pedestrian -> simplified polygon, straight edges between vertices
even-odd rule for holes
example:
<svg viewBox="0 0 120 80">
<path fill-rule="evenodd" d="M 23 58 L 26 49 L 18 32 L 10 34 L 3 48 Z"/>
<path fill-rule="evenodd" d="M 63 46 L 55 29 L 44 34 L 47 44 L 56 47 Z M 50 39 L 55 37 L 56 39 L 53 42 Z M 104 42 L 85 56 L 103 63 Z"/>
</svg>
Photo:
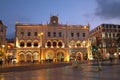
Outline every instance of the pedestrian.
<svg viewBox="0 0 120 80">
<path fill-rule="evenodd" d="M 111 65 L 113 61 L 113 56 L 114 55 L 110 54 L 110 59 L 109 57 L 110 60 Z"/>
<path fill-rule="evenodd" d="M 33 65 L 35 61 L 33 59 Z"/>
<path fill-rule="evenodd" d="M 16 64 L 16 60 L 14 59 L 12 59 L 12 63 L 15 65 Z"/>
<path fill-rule="evenodd" d="M 3 62 L 1 58 L 0 61 L 0 66 L 2 66 Z"/>
<path fill-rule="evenodd" d="M 9 66 L 10 60 L 8 59 L 7 61 Z"/>
</svg>

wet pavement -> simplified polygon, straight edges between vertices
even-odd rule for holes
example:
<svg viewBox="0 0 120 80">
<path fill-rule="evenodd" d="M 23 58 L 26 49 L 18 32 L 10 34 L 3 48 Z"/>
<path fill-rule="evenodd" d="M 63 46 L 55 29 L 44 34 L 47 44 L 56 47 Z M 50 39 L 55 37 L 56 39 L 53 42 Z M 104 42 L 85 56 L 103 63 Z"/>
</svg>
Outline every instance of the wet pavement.
<svg viewBox="0 0 120 80">
<path fill-rule="evenodd" d="M 43 69 L 54 68 L 67 66 L 72 64 L 68 62 L 54 62 L 56 63 L 52 62 L 54 63 L 44 63 L 46 64 L 41 63 L 43 64 L 37 63 L 32 64 L 34 63 L 21 63 L 23 64 L 19 63 L 14 65 L 15 64 L 8 64 L 10 65 L 7 64 L 0 66 L 0 73 L 14 72 L 28 71 L 33 70 L 38 70 Z"/>
<path fill-rule="evenodd" d="M 0 80 L 120 80 L 120 75 L 119 77 L 120 71 L 120 65 L 114 65 L 106 66 L 102 66 L 102 67 L 101 71 L 98 71 L 98 66 L 96 65 L 92 66 L 94 65 L 88 64 L 90 65 L 86 64 L 82 64 L 80 65 L 76 68 L 73 68 L 73 66 L 69 66 L 71 65 L 61 67 L 51 68 L 42 69 L 26 71 L 8 72 L 6 73 L 0 73 Z"/>
</svg>

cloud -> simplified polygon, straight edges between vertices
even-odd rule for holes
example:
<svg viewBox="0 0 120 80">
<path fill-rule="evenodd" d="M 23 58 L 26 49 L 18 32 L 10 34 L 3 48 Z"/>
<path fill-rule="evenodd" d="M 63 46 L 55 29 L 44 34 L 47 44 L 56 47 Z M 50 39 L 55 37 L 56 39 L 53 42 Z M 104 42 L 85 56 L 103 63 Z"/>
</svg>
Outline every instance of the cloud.
<svg viewBox="0 0 120 80">
<path fill-rule="evenodd" d="M 120 19 L 120 0 L 96 0 L 97 4 L 97 7 L 95 11 L 95 15 L 100 17 L 104 19 Z"/>
</svg>

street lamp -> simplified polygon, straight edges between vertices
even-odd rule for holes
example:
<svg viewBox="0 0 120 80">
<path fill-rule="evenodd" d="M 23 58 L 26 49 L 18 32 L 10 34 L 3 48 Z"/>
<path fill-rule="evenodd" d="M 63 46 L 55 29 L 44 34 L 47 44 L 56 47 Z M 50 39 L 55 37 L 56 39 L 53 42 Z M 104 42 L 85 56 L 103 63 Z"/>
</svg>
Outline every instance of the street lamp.
<svg viewBox="0 0 120 80">
<path fill-rule="evenodd" d="M 4 51 L 5 45 L 1 45 L 0 48 L 0 56 L 4 57 L 4 55 L 5 49 Z"/>
<path fill-rule="evenodd" d="M 41 54 L 42 50 L 41 52 L 42 48 L 41 50 L 42 46 L 42 42 L 43 32 L 41 32 L 37 35 L 40 37 L 40 64 L 41 62 Z"/>
</svg>

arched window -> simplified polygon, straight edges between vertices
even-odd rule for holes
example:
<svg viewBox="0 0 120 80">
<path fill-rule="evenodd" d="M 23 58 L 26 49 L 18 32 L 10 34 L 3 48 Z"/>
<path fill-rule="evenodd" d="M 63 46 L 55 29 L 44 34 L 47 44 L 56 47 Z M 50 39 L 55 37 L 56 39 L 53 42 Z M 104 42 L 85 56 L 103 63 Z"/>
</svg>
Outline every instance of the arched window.
<svg viewBox="0 0 120 80">
<path fill-rule="evenodd" d="M 58 45 L 60 47 L 62 47 L 62 42 L 59 42 Z"/>
<path fill-rule="evenodd" d="M 27 47 L 31 47 L 31 42 L 28 42 L 27 45 Z"/>
<path fill-rule="evenodd" d="M 20 45 L 20 47 L 24 47 L 25 43 L 24 45 L 24 42 L 21 42 Z"/>
<path fill-rule="evenodd" d="M 75 41 L 71 41 L 70 44 L 71 47 L 75 47 Z"/>
<path fill-rule="evenodd" d="M 34 47 L 38 47 L 38 42 L 34 42 Z"/>
<path fill-rule="evenodd" d="M 81 45 L 80 41 L 77 41 L 76 45 L 77 47 L 81 47 Z"/>
<path fill-rule="evenodd" d="M 56 47 L 57 43 L 55 42 L 53 42 L 53 47 Z"/>
<path fill-rule="evenodd" d="M 51 42 L 47 42 L 47 46 L 50 47 L 51 47 Z"/>
<path fill-rule="evenodd" d="M 79 47 L 82 45 L 79 43 L 76 44 L 78 48 Z"/>
</svg>

